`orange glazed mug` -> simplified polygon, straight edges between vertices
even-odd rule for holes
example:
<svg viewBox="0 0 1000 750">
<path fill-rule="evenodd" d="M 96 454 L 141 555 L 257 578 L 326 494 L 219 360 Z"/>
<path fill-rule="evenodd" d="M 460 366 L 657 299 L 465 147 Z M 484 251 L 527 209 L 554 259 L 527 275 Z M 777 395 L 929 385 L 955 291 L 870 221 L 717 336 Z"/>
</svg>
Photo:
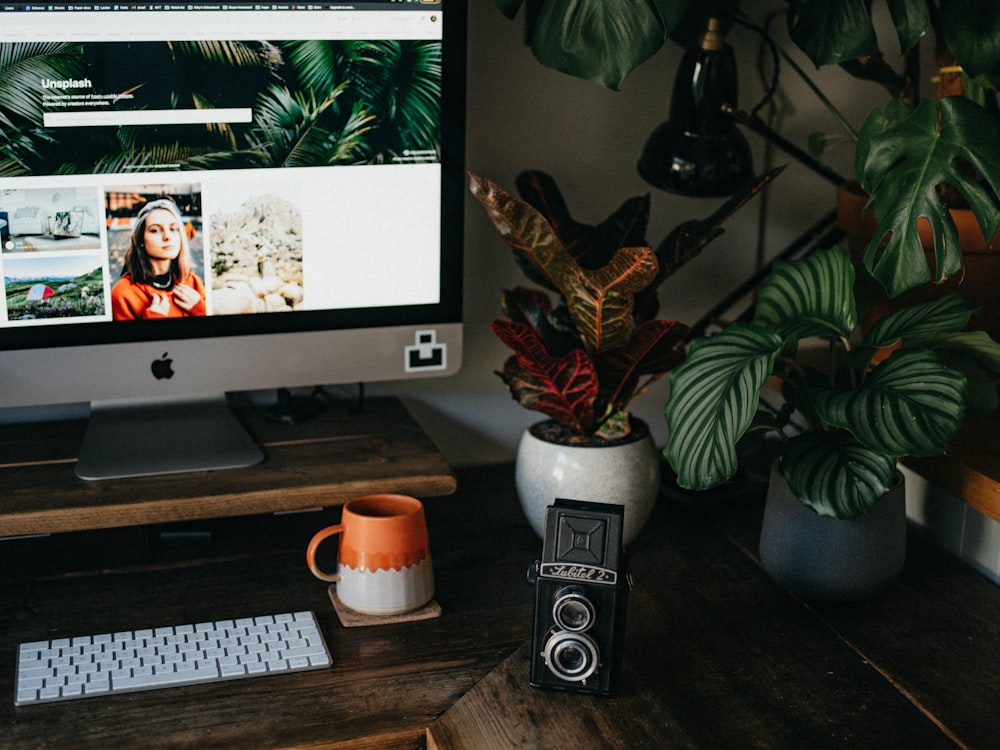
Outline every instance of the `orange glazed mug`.
<svg viewBox="0 0 1000 750">
<path fill-rule="evenodd" d="M 422 607 L 433 598 L 434 587 L 427 528 L 422 502 L 413 497 L 395 494 L 376 494 L 352 499 L 343 506 L 341 523 L 324 528 L 315 534 L 308 545 L 306 558 L 309 569 L 318 579 L 336 583 L 337 598 L 347 607 L 363 614 L 378 615 L 400 614 Z M 338 553 L 338 571 L 335 576 L 324 572 L 316 564 L 316 553 L 322 541 L 337 534 L 341 535 Z"/>
</svg>

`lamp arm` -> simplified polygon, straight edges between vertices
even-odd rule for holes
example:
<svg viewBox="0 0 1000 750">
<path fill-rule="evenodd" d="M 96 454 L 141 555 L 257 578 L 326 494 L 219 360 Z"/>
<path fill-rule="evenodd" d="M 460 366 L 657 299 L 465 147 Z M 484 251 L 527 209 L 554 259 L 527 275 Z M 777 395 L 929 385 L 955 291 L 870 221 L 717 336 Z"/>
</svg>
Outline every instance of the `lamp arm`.
<svg viewBox="0 0 1000 750">
<path fill-rule="evenodd" d="M 844 177 L 827 165 L 821 162 L 773 130 L 757 115 L 752 115 L 724 104 L 723 111 L 740 124 L 746 127 L 767 140 L 820 176 L 836 185 L 840 185 L 848 181 Z"/>
</svg>

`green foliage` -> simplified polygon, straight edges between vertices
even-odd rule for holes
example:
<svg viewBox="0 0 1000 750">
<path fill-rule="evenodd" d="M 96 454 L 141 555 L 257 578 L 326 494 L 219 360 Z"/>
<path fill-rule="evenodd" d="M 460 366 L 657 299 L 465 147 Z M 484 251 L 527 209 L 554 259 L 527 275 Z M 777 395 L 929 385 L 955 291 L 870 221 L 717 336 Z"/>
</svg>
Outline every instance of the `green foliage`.
<svg viewBox="0 0 1000 750">
<path fill-rule="evenodd" d="M 10 279 L 5 285 L 5 294 L 8 320 L 101 316 L 106 312 L 103 290 L 103 270 L 99 267 L 91 271 L 71 279 L 52 279 L 44 277 L 29 279 Z M 35 284 L 45 284 L 53 290 L 53 296 L 40 300 L 30 300 L 26 298 L 29 291 Z"/>
<path fill-rule="evenodd" d="M 917 108 L 912 110 L 898 100 L 891 101 L 884 114 L 876 109 L 870 114 L 862 130 L 856 157 L 856 171 L 864 188 L 872 197 L 869 205 L 879 223 L 879 230 L 865 253 L 864 263 L 892 296 L 930 281 L 940 281 L 957 273 L 963 267 L 958 232 L 938 188 L 948 184 L 960 193 L 978 218 L 984 237 L 990 239 L 1000 223 L 1000 211 L 995 196 L 1000 193 L 1000 121 L 966 98 L 948 97 L 937 104 L 925 98 Z M 934 240 L 935 264 L 933 275 L 927 264 L 917 228 L 918 219 L 929 222 Z M 980 179 L 969 178 L 969 166 Z"/>
<path fill-rule="evenodd" d="M 893 99 L 883 113 L 874 110 L 859 135 L 793 60 L 784 54 L 785 61 L 805 78 L 857 146 L 856 176 L 875 199 L 872 208 L 879 222 L 879 232 L 865 256 L 864 264 L 892 297 L 929 281 L 937 282 L 960 272 L 961 258 L 955 228 L 939 192 L 943 183 L 957 190 L 975 214 L 988 241 L 1000 222 L 998 178 L 1000 171 L 1000 123 L 995 114 L 996 87 L 1000 80 L 1000 19 L 995 0 L 888 0 L 894 38 L 886 54 L 873 22 L 872 0 L 788 0 L 787 23 L 791 39 L 816 66 L 839 65 L 853 76 L 881 84 Z M 667 36 L 690 45 L 691 29 L 703 29 L 708 14 L 757 26 L 736 0 L 691 3 L 687 0 L 632 0 L 610 6 L 600 0 L 543 0 L 532 44 L 535 57 L 547 66 L 617 89 L 627 73 L 655 52 Z M 905 102 L 918 101 L 917 86 L 900 63 L 889 60 L 907 53 L 931 31 L 967 73 L 966 99 L 944 99 L 937 108 L 928 100 L 914 108 Z M 917 236 L 917 219 L 931 222 L 935 242 L 933 267 L 929 268 Z M 514 17 L 522 3 L 515 0 L 495 0 L 508 17 Z M 830 136 L 813 136 L 810 150 L 819 159 Z"/>
<path fill-rule="evenodd" d="M 55 131 L 43 127 L 43 109 L 38 78 L 77 78 L 82 72 L 83 45 L 0 44 L 0 175 L 101 173 L 133 170 L 145 164 L 177 164 L 179 169 L 390 163 L 407 149 L 438 154 L 441 140 L 437 128 L 441 86 L 440 43 L 416 40 L 247 42 L 209 41 L 143 42 L 143 55 L 176 72 L 174 90 L 166 91 L 155 106 L 209 109 L 254 101 L 253 123 L 162 126 L 154 129 L 126 126 Z M 153 96 L 138 72 L 134 78 L 120 66 L 111 71 L 130 87 L 124 93 Z"/>
<path fill-rule="evenodd" d="M 944 452 L 961 426 L 969 404 L 982 409 L 995 406 L 996 388 L 982 387 L 988 371 L 1000 372 L 1000 345 L 984 334 L 963 332 L 974 309 L 957 294 L 898 310 L 865 331 L 858 331 L 854 293 L 855 271 L 846 252 L 834 246 L 797 261 L 776 264 L 773 274 L 761 285 L 753 319 L 748 323 L 733 323 L 718 334 L 693 341 L 686 361 L 670 374 L 671 395 L 663 411 L 671 434 L 664 451 L 683 488 L 706 489 L 726 481 L 738 468 L 737 442 L 751 429 L 776 429 L 785 437 L 779 467 L 797 497 L 820 514 L 841 518 L 856 517 L 871 508 L 888 490 L 897 458 L 907 455 L 928 456 Z M 787 406 L 780 413 L 758 409 L 760 393 L 771 377 L 779 379 Z M 804 344 L 818 339 L 830 353 L 828 367 L 811 366 Z M 807 424 L 800 433 L 790 423 L 793 413 Z M 954 366 L 954 354 L 963 356 L 963 366 Z"/>
</svg>

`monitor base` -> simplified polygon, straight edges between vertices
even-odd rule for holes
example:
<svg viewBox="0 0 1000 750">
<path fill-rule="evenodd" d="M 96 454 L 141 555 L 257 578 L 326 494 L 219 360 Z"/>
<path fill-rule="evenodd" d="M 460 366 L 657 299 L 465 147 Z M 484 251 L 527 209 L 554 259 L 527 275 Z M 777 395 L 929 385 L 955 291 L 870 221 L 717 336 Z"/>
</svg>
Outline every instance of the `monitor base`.
<svg viewBox="0 0 1000 750">
<path fill-rule="evenodd" d="M 75 469 L 76 476 L 85 480 L 105 480 L 249 467 L 263 460 L 264 454 L 227 405 L 225 396 L 214 399 L 148 404 L 94 403 Z"/>
</svg>

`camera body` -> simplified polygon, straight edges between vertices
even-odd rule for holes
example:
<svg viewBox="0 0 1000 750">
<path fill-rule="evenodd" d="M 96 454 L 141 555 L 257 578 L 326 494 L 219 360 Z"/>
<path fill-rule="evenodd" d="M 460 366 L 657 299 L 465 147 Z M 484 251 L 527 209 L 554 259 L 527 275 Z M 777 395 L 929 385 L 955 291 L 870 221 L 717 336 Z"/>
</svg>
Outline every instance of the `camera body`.
<svg viewBox="0 0 1000 750">
<path fill-rule="evenodd" d="M 529 570 L 529 579 L 536 587 L 530 679 L 531 686 L 603 695 L 611 693 L 623 651 L 628 585 L 622 546 L 623 506 L 557 498 L 547 509 L 542 556 Z"/>
</svg>

